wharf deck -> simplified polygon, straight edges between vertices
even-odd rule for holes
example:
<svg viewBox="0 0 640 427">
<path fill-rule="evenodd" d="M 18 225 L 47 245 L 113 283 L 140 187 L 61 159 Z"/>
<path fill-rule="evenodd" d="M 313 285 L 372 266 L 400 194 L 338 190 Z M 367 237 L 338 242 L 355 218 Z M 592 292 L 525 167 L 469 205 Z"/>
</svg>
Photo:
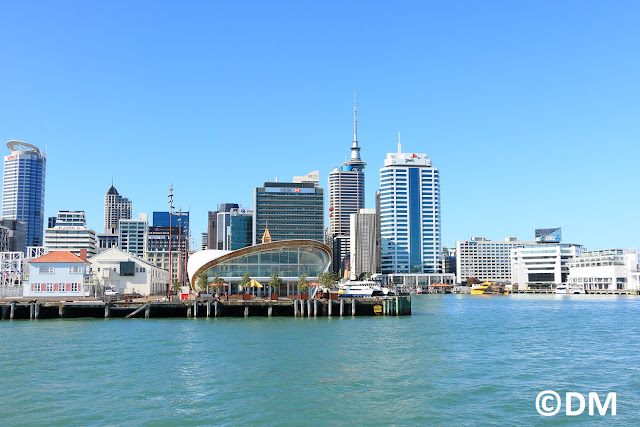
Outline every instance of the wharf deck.
<svg viewBox="0 0 640 427">
<path fill-rule="evenodd" d="M 194 317 L 243 317 L 266 316 L 313 317 L 391 315 L 396 316 L 411 315 L 411 296 L 395 296 L 393 297 L 322 299 L 311 299 L 305 300 L 285 298 L 274 300 L 256 298 L 249 300 L 200 299 L 176 302 L 152 302 L 148 301 L 126 302 L 108 302 L 92 299 L 61 300 L 41 299 L 0 301 L 0 320 L 27 319 L 77 318 L 143 318 Z"/>
<path fill-rule="evenodd" d="M 638 295 L 638 290 L 630 290 L 586 290 L 585 293 L 595 295 L 593 294 L 604 295 Z M 526 293 L 530 294 L 533 293 L 537 294 L 541 293 L 550 294 L 555 294 L 555 289 L 522 289 L 518 290 L 509 291 L 512 293 Z"/>
</svg>

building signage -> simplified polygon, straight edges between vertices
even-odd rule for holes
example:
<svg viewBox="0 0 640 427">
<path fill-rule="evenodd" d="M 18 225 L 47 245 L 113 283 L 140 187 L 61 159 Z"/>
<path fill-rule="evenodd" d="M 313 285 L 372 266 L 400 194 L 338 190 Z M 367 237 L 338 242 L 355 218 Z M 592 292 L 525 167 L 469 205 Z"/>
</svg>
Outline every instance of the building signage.
<svg viewBox="0 0 640 427">
<path fill-rule="evenodd" d="M 284 187 L 266 187 L 265 190 L 266 193 L 315 193 L 315 188 L 304 188 Z"/>
</svg>

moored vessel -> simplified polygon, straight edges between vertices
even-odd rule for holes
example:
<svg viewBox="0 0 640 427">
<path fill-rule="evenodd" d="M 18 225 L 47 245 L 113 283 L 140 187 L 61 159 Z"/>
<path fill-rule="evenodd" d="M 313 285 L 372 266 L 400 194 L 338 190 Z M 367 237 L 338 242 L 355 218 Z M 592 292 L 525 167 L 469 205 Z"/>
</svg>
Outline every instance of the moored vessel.
<svg viewBox="0 0 640 427">
<path fill-rule="evenodd" d="M 372 281 L 348 281 L 339 286 L 338 297 L 366 297 L 385 296 L 394 295 L 393 291 L 388 288 L 382 287 L 378 282 Z"/>
<path fill-rule="evenodd" d="M 556 287 L 555 292 L 557 294 L 584 294 L 586 293 L 583 286 L 576 284 L 561 284 Z"/>
</svg>

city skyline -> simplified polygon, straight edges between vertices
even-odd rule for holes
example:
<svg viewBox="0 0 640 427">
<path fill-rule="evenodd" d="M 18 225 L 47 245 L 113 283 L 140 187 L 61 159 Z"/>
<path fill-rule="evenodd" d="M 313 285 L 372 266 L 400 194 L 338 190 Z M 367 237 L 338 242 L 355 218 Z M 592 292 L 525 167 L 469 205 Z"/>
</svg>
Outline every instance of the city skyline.
<svg viewBox="0 0 640 427">
<path fill-rule="evenodd" d="M 0 53 L 11 66 L 0 69 L 0 88 L 6 101 L 0 105 L 0 141 L 22 140 L 47 151 L 46 218 L 61 210 L 85 210 L 89 228 L 102 230 L 104 192 L 111 182 L 132 202 L 134 219 L 140 212 L 166 211 L 169 186 L 175 186 L 175 207 L 190 211 L 193 241 L 206 229 L 208 211 L 230 201 L 252 209 L 252 189 L 262 184 L 319 169 L 321 188 L 328 189 L 327 178 L 351 138 L 352 91 L 358 90 L 359 140 L 370 171 L 381 168 L 387 152 L 394 152 L 398 130 L 406 151 L 428 154 L 441 171 L 443 246 L 454 247 L 455 241 L 480 236 L 496 241 L 508 236 L 531 241 L 534 228 L 563 227 L 563 241 L 585 245 L 588 249 L 635 248 L 640 240 L 640 226 L 632 217 L 640 203 L 633 195 L 639 149 L 635 46 L 640 34 L 634 19 L 640 11 L 638 3 L 541 2 L 531 5 L 505 3 L 500 7 L 476 3 L 372 5 L 363 16 L 362 5 L 296 6 L 254 4 L 248 11 L 233 5 L 190 5 L 176 9 L 163 4 L 151 11 L 145 4 L 83 4 L 62 6 L 37 1 L 38 8 L 22 3 L 3 5 Z M 373 208 L 380 177 L 365 173 L 366 208 Z M 328 203 L 325 199 L 325 226 L 328 222 Z"/>
</svg>

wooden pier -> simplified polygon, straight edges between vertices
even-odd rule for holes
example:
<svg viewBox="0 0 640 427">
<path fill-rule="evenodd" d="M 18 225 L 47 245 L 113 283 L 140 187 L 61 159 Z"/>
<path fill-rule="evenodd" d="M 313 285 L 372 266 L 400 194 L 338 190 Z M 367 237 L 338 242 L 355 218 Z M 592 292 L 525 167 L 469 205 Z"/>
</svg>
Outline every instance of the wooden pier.
<svg viewBox="0 0 640 427">
<path fill-rule="evenodd" d="M 64 301 L 20 300 L 0 302 L 1 320 L 27 319 L 80 318 L 140 318 L 201 317 L 205 318 L 226 317 L 253 317 L 257 316 L 268 317 L 278 316 L 299 317 L 321 317 L 370 316 L 376 315 L 387 316 L 411 315 L 411 296 L 395 296 L 393 297 L 322 299 L 310 299 L 306 300 L 283 298 L 277 300 L 259 299 L 244 300 L 234 299 L 227 300 L 201 299 L 179 302 L 105 302 L 97 300 Z"/>
</svg>

